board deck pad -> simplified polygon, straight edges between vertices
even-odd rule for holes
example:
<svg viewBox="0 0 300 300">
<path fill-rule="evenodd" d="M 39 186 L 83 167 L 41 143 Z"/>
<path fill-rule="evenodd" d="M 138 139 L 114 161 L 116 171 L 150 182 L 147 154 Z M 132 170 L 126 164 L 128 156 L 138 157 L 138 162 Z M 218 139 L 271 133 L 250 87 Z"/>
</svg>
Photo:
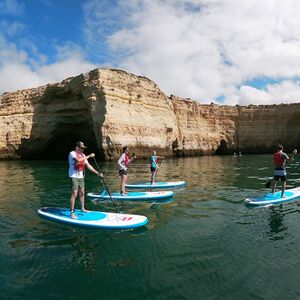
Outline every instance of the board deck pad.
<svg viewBox="0 0 300 300">
<path fill-rule="evenodd" d="M 110 193 L 113 200 L 128 201 L 147 201 L 164 199 L 173 197 L 174 193 L 173 191 L 159 191 L 155 192 L 129 192 L 125 195 L 120 195 L 122 194 L 118 192 L 114 193 Z M 110 195 L 105 191 L 101 193 L 88 193 L 87 196 L 93 198 L 95 198 L 101 200 L 110 200 Z"/>
<path fill-rule="evenodd" d="M 77 209 L 73 211 L 77 219 L 70 218 L 70 209 L 66 208 L 47 207 L 43 207 L 38 209 L 38 214 L 42 217 L 46 218 L 50 220 L 69 224 L 82 226 L 99 228 L 118 229 L 130 229 L 135 228 L 146 225 L 148 221 L 147 217 L 139 215 L 127 214 L 112 213 L 95 211 L 83 212 Z"/>
<path fill-rule="evenodd" d="M 273 193 L 268 193 L 261 196 L 250 198 L 245 199 L 244 201 L 246 205 L 251 206 L 260 206 L 272 204 L 278 204 L 291 201 L 300 198 L 300 187 L 297 188 L 289 189 L 284 192 L 284 196 L 285 197 L 281 198 L 281 191 L 276 192 L 272 194 Z"/>
<path fill-rule="evenodd" d="M 136 189 L 142 189 L 144 188 L 148 189 L 152 189 L 171 188 L 177 188 L 184 187 L 186 183 L 183 181 L 165 182 L 161 181 L 159 182 L 155 182 L 152 184 L 149 182 L 131 183 L 126 185 L 127 188 Z"/>
</svg>

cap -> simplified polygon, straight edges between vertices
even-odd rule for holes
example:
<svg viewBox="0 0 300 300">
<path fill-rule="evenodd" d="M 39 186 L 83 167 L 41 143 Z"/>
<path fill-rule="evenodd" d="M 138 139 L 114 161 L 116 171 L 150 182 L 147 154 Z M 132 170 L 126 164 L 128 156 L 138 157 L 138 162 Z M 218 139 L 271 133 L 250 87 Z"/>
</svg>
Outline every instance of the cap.
<svg viewBox="0 0 300 300">
<path fill-rule="evenodd" d="M 79 141 L 75 144 L 77 147 L 83 148 L 87 148 L 84 144 L 83 142 Z"/>
</svg>

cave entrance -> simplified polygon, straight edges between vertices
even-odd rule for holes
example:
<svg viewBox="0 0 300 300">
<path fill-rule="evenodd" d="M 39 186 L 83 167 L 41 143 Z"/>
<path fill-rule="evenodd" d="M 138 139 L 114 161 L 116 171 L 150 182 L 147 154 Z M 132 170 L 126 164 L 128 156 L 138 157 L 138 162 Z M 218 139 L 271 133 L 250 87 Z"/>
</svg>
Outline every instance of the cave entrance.
<svg viewBox="0 0 300 300">
<path fill-rule="evenodd" d="M 223 138 L 220 142 L 220 144 L 218 148 L 217 150 L 216 148 L 215 154 L 218 155 L 226 155 L 231 153 L 232 152 L 228 143 Z"/>
<path fill-rule="evenodd" d="M 95 153 L 98 158 L 103 159 L 99 155 L 100 153 L 97 147 L 97 143 L 91 122 L 82 122 L 74 124 L 58 124 L 52 137 L 47 143 L 45 148 L 43 152 L 43 159 L 52 159 L 65 160 L 68 156 L 69 152 L 75 149 L 75 143 L 78 141 L 82 141 L 87 147 L 84 153 Z"/>
</svg>

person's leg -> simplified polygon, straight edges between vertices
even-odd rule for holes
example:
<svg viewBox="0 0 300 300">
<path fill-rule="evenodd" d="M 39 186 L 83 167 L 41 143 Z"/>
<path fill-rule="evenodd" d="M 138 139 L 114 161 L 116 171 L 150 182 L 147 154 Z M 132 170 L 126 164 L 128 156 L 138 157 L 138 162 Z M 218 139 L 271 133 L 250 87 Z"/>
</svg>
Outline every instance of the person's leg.
<svg viewBox="0 0 300 300">
<path fill-rule="evenodd" d="M 81 206 L 81 211 L 83 212 L 87 212 L 89 211 L 85 209 L 85 203 L 84 190 L 85 192 L 84 188 L 79 188 L 79 194 Z"/>
<path fill-rule="evenodd" d="M 72 218 L 76 218 L 75 214 L 74 213 L 74 208 L 75 202 L 78 192 L 78 190 L 72 190 L 71 196 L 70 199 L 70 217 Z"/>
<path fill-rule="evenodd" d="M 121 194 L 126 194 L 126 189 L 125 187 L 127 179 L 127 175 L 123 174 L 121 176 Z"/>
<path fill-rule="evenodd" d="M 155 171 L 156 170 L 151 170 L 151 183 L 152 185 L 154 181 Z"/>
<path fill-rule="evenodd" d="M 281 182 L 282 184 L 282 189 L 281 198 L 285 197 L 284 196 L 284 194 L 286 186 L 286 180 L 285 180 Z"/>
<path fill-rule="evenodd" d="M 276 181 L 274 177 L 271 182 L 272 194 L 275 192 L 276 186 Z"/>
</svg>

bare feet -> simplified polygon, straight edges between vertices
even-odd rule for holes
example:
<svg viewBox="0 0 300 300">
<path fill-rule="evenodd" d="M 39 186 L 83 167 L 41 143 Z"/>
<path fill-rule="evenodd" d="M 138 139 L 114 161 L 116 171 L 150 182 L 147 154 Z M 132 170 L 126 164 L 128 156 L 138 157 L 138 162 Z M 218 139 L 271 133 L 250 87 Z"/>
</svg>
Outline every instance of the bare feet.
<svg viewBox="0 0 300 300">
<path fill-rule="evenodd" d="M 85 209 L 81 209 L 81 211 L 87 213 L 91 211 Z"/>
<path fill-rule="evenodd" d="M 129 193 L 122 191 L 121 190 L 121 195 L 127 195 Z"/>
</svg>

